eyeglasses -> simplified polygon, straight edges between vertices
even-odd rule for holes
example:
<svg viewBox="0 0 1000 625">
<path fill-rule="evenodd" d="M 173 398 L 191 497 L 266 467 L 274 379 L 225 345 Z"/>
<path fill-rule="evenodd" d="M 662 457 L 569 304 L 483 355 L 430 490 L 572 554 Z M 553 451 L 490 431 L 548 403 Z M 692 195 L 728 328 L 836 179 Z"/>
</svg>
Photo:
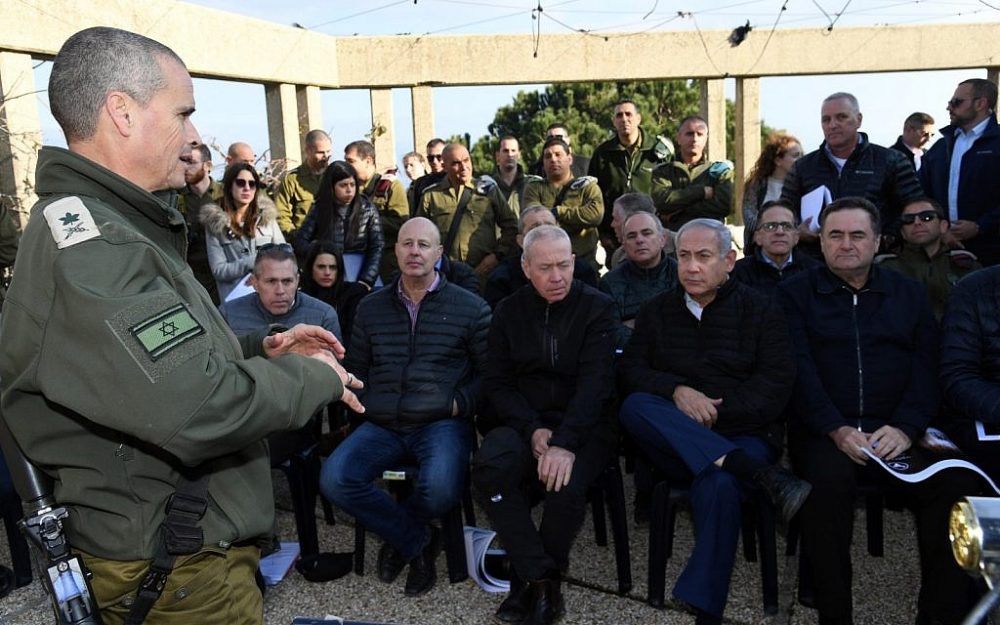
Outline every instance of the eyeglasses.
<svg viewBox="0 0 1000 625">
<path fill-rule="evenodd" d="M 255 189 L 257 185 L 256 181 L 252 179 L 246 179 L 236 178 L 234 181 L 235 186 L 239 188 L 246 188 Z"/>
<path fill-rule="evenodd" d="M 443 161 L 443 153 L 441 154 L 427 154 L 427 156 L 426 157 L 428 161 Z"/>
<path fill-rule="evenodd" d="M 294 254 L 293 247 L 287 243 L 269 243 L 261 245 L 257 248 L 256 255 L 257 259 L 265 255 L 270 255 L 276 253 L 279 255 L 286 254 Z"/>
<path fill-rule="evenodd" d="M 913 225 L 918 219 L 922 222 L 930 222 L 940 217 L 936 211 L 932 210 L 927 210 L 917 213 L 905 214 L 901 215 L 900 220 L 904 225 Z"/>
<path fill-rule="evenodd" d="M 796 226 L 790 222 L 765 222 L 760 224 L 759 229 L 768 232 L 774 232 L 778 230 L 789 232 L 796 230 Z"/>
</svg>

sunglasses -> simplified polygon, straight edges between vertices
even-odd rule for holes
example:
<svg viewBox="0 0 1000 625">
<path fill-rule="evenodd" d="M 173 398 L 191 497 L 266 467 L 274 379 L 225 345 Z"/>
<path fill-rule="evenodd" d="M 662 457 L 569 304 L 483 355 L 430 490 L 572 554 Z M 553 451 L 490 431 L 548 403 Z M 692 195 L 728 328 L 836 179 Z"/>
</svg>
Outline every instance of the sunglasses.
<svg viewBox="0 0 1000 625">
<path fill-rule="evenodd" d="M 973 96 L 970 98 L 954 98 L 950 99 L 947 103 L 950 107 L 954 108 L 959 106 L 968 100 L 974 100 L 984 96 Z"/>
<path fill-rule="evenodd" d="M 921 211 L 922 212 L 901 215 L 900 220 L 904 225 L 913 225 L 918 219 L 922 222 L 930 222 L 940 217 L 936 211 L 931 210 Z"/>
<path fill-rule="evenodd" d="M 236 178 L 234 181 L 235 186 L 239 188 L 246 188 L 255 189 L 257 185 L 256 181 L 252 179 L 248 180 L 246 179 Z"/>
<path fill-rule="evenodd" d="M 760 224 L 759 229 L 768 232 L 774 232 L 778 230 L 781 230 L 785 232 L 790 232 L 796 230 L 796 226 L 790 222 L 767 222 Z"/>
<path fill-rule="evenodd" d="M 428 161 L 443 161 L 443 154 L 428 154 L 426 157 Z"/>
<path fill-rule="evenodd" d="M 275 252 L 279 252 L 289 254 L 293 254 L 294 252 L 293 247 L 287 243 L 268 243 L 258 247 L 256 254 L 257 258 Z"/>
</svg>

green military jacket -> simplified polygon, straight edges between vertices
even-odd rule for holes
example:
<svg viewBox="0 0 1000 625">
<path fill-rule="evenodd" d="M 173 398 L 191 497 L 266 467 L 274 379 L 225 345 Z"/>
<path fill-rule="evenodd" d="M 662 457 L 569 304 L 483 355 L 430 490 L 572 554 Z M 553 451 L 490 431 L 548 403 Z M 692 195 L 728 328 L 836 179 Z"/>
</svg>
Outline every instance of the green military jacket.
<svg viewBox="0 0 1000 625">
<path fill-rule="evenodd" d="M 724 170 L 723 162 L 704 159 L 698 163 L 690 167 L 679 160 L 674 160 L 662 164 L 655 168 L 652 174 L 652 198 L 657 211 L 665 227 L 675 231 L 687 222 L 697 218 L 708 218 L 724 221 L 733 211 L 733 190 L 734 172 L 731 166 L 721 174 L 709 173 L 713 166 Z M 705 187 L 713 187 L 714 195 L 712 199 L 705 199 Z"/>
<path fill-rule="evenodd" d="M 73 546 L 98 557 L 119 560 L 151 559 L 167 501 L 183 468 L 209 474 L 209 506 L 201 522 L 206 544 L 225 546 L 272 532 L 273 498 L 265 437 L 272 432 L 303 427 L 317 410 L 342 394 L 340 378 L 322 362 L 291 354 L 265 361 L 260 336 L 237 340 L 183 259 L 187 237 L 183 217 L 165 201 L 85 158 L 60 148 L 44 147 L 39 154 L 36 189 L 40 199 L 25 230 L 0 329 L 0 402 L 5 420 L 28 458 L 55 481 L 54 499 L 69 509 L 68 538 Z"/>
<path fill-rule="evenodd" d="M 375 174 L 368 182 L 361 191 L 372 203 L 377 209 L 379 214 L 385 246 L 380 262 L 379 273 L 384 284 L 388 284 L 399 270 L 397 258 L 395 252 L 395 245 L 398 239 L 398 233 L 402 225 L 409 217 L 409 200 L 405 189 L 397 176 Z"/>
<path fill-rule="evenodd" d="M 496 254 L 498 258 L 517 252 L 517 219 L 494 181 L 488 175 L 478 179 L 474 178 L 463 187 L 470 189 L 472 194 L 451 250 L 444 250 L 450 259 L 463 262 L 475 268 L 488 254 Z M 428 218 L 437 225 L 444 245 L 462 193 L 462 188 L 453 187 L 447 177 L 422 193 L 418 215 Z"/>
<path fill-rule="evenodd" d="M 506 185 L 503 180 L 498 169 L 496 166 L 490 175 L 495 181 L 501 193 L 507 201 L 515 216 L 519 216 L 521 204 L 520 203 L 524 188 L 530 176 L 526 176 L 522 165 L 517 165 L 515 177 L 511 185 Z"/>
<path fill-rule="evenodd" d="M 623 194 L 631 192 L 639 192 L 650 194 L 653 168 L 665 160 L 667 152 L 665 146 L 659 142 L 657 137 L 640 129 L 640 136 L 635 145 L 628 148 L 622 146 L 616 136 L 598 146 L 591 158 L 588 170 L 588 175 L 595 177 L 602 191 L 606 211 L 601 227 L 603 232 L 613 240 L 615 235 L 610 227 L 612 206 L 615 200 Z"/>
<path fill-rule="evenodd" d="M 305 165 L 300 165 L 285 176 L 275 196 L 275 204 L 278 210 L 278 225 L 285 238 L 290 241 L 294 239 L 294 234 L 300 227 L 312 206 L 324 172 L 314 173 Z"/>
<path fill-rule="evenodd" d="M 939 321 L 942 319 L 951 290 L 957 281 L 967 274 L 982 268 L 975 255 L 965 250 L 949 250 L 943 246 L 933 257 L 928 257 L 926 252 L 919 246 L 906 243 L 898 255 L 886 255 L 878 258 L 880 266 L 900 272 L 926 285 L 934 314 Z"/>
<path fill-rule="evenodd" d="M 188 187 L 186 187 L 178 192 L 177 208 L 184 216 L 189 230 L 202 230 L 203 226 L 200 219 L 200 211 L 203 206 L 210 203 L 220 203 L 223 193 L 222 182 L 210 179 L 210 184 L 205 193 L 200 195 Z"/>
<path fill-rule="evenodd" d="M 540 204 L 552 209 L 560 226 L 569 234 L 573 252 L 577 258 L 589 263 L 597 270 L 599 266 L 596 260 L 596 252 L 598 240 L 598 229 L 604 214 L 604 204 L 601 189 L 594 178 L 588 176 L 572 179 L 563 185 L 556 185 L 536 176 L 529 176 L 525 186 L 522 200 L 525 207 L 535 204 Z M 560 193 L 568 184 L 569 188 L 558 207 L 556 202 Z"/>
</svg>

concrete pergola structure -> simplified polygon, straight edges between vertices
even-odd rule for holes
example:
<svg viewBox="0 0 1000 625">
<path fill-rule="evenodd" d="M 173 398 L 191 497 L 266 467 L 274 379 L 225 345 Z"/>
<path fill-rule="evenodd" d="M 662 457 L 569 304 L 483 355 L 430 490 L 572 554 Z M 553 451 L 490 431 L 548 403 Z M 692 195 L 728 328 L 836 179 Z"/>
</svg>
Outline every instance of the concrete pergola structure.
<svg viewBox="0 0 1000 625">
<path fill-rule="evenodd" d="M 167 44 L 183 58 L 194 76 L 263 84 L 272 158 L 286 158 L 292 165 L 302 157 L 302 137 L 309 128 L 322 128 L 320 89 L 370 89 L 372 125 L 385 131 L 374 139 L 381 166 L 396 162 L 391 88 L 409 88 L 412 96 L 413 141 L 418 147 L 434 136 L 433 87 L 532 83 L 699 79 L 702 88 L 701 109 L 711 128 L 725 128 L 724 79 L 736 79 L 736 141 L 737 197 L 742 197 L 742 182 L 760 150 L 759 77 L 984 68 L 995 83 L 1000 75 L 1000 45 L 996 24 L 839 28 L 820 36 L 820 29 L 783 29 L 775 31 L 764 49 L 765 37 L 752 37 L 737 48 L 719 47 L 704 54 L 702 41 L 724 42 L 729 32 L 657 32 L 620 35 L 543 35 L 537 58 L 533 58 L 534 40 L 530 35 L 336 37 L 171 0 L 47 0 L 43 5 L 21 0 L 0 0 L 4 26 L 0 31 L 0 131 L 0 178 L 0 198 L 10 199 L 23 218 L 33 201 L 34 162 L 41 135 L 32 65 L 38 59 L 51 59 L 68 36 L 88 26 L 106 25 L 138 32 Z M 717 158 L 725 154 L 725 133 L 711 133 L 709 153 Z M 467 65 L 465 59 L 492 59 L 489 65 Z"/>
</svg>

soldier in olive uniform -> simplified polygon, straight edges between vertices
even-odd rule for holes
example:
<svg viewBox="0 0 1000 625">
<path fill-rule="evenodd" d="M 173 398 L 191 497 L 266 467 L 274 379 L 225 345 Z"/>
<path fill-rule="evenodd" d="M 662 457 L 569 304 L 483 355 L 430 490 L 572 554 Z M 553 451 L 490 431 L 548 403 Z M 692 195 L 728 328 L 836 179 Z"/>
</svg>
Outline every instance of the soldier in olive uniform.
<svg viewBox="0 0 1000 625">
<path fill-rule="evenodd" d="M 202 142 L 189 117 L 196 110 L 191 79 L 183 63 L 171 49 L 138 34 L 97 26 L 70 36 L 54 60 L 48 89 L 51 111 L 65 133 L 69 150 L 43 146 L 38 159 L 36 187 L 39 198 L 27 226 L 2 320 L 4 348 L 0 354 L 0 396 L 5 421 L 28 459 L 55 481 L 54 498 L 70 511 L 64 527 L 70 544 L 93 572 L 92 584 L 104 625 L 123 624 L 133 605 L 155 554 L 166 552 L 165 511 L 183 476 L 203 483 L 203 513 L 189 520 L 195 545 L 179 554 L 144 622 L 177 625 L 194 623 L 263 624 L 263 602 L 254 578 L 260 556 L 259 541 L 273 530 L 273 503 L 266 435 L 302 427 L 319 408 L 337 399 L 363 410 L 347 385 L 359 386 L 331 356 L 342 347 L 328 331 L 305 325 L 283 333 L 235 338 L 182 256 L 187 242 L 184 218 L 171 204 L 173 189 L 182 188 L 193 145 Z"/>
<path fill-rule="evenodd" d="M 305 137 L 305 162 L 288 173 L 283 180 L 275 198 L 275 204 L 278 210 L 278 225 L 286 240 L 292 241 L 296 232 L 302 224 L 314 202 L 315 196 L 318 192 L 322 176 L 328 164 L 332 149 L 331 137 L 322 129 L 309 130 Z"/>
<path fill-rule="evenodd" d="M 423 192 L 417 214 L 431 220 L 439 229 L 444 246 L 444 252 L 451 260 L 463 262 L 474 268 L 482 282 L 506 255 L 516 253 L 517 220 L 495 182 L 489 176 L 474 177 L 468 150 L 462 144 L 449 144 L 444 151 L 446 178 Z M 449 235 L 456 212 L 466 195 L 469 199 L 465 203 L 455 237 L 449 242 Z"/>
<path fill-rule="evenodd" d="M 904 208 L 900 219 L 903 244 L 898 254 L 885 255 L 876 260 L 884 267 L 895 270 L 910 276 L 926 286 L 935 317 L 940 321 L 943 316 L 946 304 L 952 288 L 963 276 L 982 267 L 975 255 L 964 249 L 949 250 L 943 242 L 951 225 L 938 201 L 928 197 L 911 200 Z"/>
<path fill-rule="evenodd" d="M 382 254 L 379 273 L 384 284 L 388 284 L 399 270 L 399 265 L 393 250 L 398 237 L 399 229 L 409 216 L 409 202 L 406 191 L 393 170 L 384 174 L 377 174 L 376 169 L 376 156 L 374 144 L 363 140 L 350 143 L 345 148 L 344 160 L 353 166 L 361 186 L 359 190 L 378 210 L 382 228 L 386 253 Z"/>
<path fill-rule="evenodd" d="M 723 221 L 731 214 L 733 205 L 733 166 L 727 161 L 710 161 L 705 150 L 708 136 L 707 122 L 699 116 L 690 116 L 682 120 L 676 137 L 678 151 L 674 159 L 660 165 L 652 173 L 652 199 L 664 226 L 676 232 L 683 224 L 698 218 L 709 218 Z"/>
<path fill-rule="evenodd" d="M 524 207 L 538 203 L 551 209 L 559 224 L 570 237 L 573 252 L 578 259 L 588 263 L 595 271 L 599 269 L 596 257 L 598 230 L 604 215 L 604 202 L 601 190 L 595 178 L 588 176 L 575 179 L 571 170 L 573 158 L 569 146 L 559 137 L 547 139 L 543 147 L 543 167 L 546 175 L 545 179 L 533 176 L 527 182 L 523 196 Z"/>
</svg>

